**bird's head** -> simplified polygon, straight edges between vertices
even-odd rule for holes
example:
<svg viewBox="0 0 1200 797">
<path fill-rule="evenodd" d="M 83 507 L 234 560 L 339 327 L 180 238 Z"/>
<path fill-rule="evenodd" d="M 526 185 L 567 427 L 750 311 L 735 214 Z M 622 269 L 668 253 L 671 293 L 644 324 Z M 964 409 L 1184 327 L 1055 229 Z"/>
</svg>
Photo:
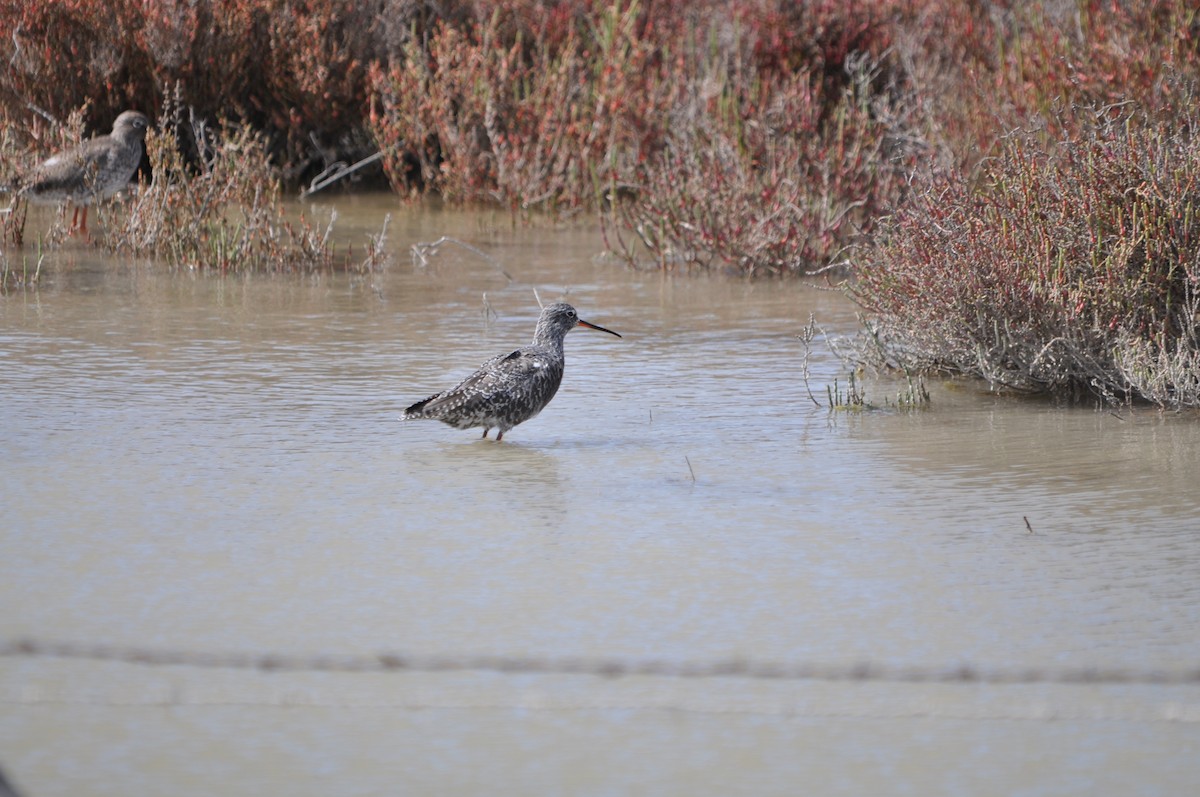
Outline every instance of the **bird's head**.
<svg viewBox="0 0 1200 797">
<path fill-rule="evenodd" d="M 618 333 L 583 320 L 578 315 L 576 309 L 567 303 L 559 302 L 546 306 L 542 311 L 535 334 L 535 342 L 546 342 L 561 341 L 566 334 L 576 327 L 582 327 L 608 333 L 617 337 L 621 337 Z"/>
</svg>

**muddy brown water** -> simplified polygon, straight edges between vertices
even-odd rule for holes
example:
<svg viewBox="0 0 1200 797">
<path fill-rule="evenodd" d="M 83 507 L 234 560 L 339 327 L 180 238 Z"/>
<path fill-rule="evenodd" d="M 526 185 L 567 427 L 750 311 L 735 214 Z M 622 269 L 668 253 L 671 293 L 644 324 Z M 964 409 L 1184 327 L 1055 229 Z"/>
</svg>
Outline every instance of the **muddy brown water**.
<svg viewBox="0 0 1200 797">
<path fill-rule="evenodd" d="M 1200 421 L 1188 415 L 1059 407 L 993 395 L 972 382 L 934 382 L 926 411 L 828 412 L 806 396 L 798 334 L 812 313 L 830 336 L 853 335 L 856 310 L 841 295 L 808 284 L 635 273 L 602 259 L 598 231 L 514 228 L 507 216 L 398 208 L 385 197 L 338 200 L 340 235 L 356 244 L 389 213 L 394 264 L 377 276 L 213 278 L 101 258 L 74 243 L 49 256 L 41 288 L 0 297 L 0 635 L 198 652 L 348 656 L 387 652 L 695 665 L 720 661 L 907 667 L 1177 671 L 1200 663 Z M 1200 781 L 1200 685 L 924 683 L 514 672 L 269 672 L 34 657 L 0 657 L 0 765 L 24 795 L 395 794 L 1186 794 Z M 436 423 L 397 421 L 402 407 L 458 380 L 487 357 L 528 340 L 538 311 L 532 288 L 626 337 L 572 332 L 564 386 L 546 412 L 495 442 Z M 494 256 L 495 263 L 448 245 L 424 266 L 412 263 L 409 246 L 448 234 Z M 815 396 L 848 372 L 822 343 L 808 361 Z M 866 398 L 882 405 L 904 385 L 870 378 Z"/>
</svg>

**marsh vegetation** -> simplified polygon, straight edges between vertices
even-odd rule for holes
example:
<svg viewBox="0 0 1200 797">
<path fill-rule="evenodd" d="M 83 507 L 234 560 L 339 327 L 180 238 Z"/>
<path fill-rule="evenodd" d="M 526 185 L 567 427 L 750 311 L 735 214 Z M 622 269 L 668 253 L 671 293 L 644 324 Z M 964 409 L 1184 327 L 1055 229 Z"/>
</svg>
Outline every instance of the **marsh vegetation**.
<svg viewBox="0 0 1200 797">
<path fill-rule="evenodd" d="M 602 225 L 608 247 L 632 266 L 676 271 L 711 269 L 754 277 L 823 276 L 843 283 L 867 313 L 870 361 L 916 370 L 973 374 L 1005 389 L 1180 407 L 1200 405 L 1195 101 L 1200 77 L 1200 18 L 1191 2 L 887 0 L 853 4 L 772 0 L 685 3 L 506 0 L 502 3 L 321 0 L 286 5 L 269 0 L 148 4 L 126 0 L 19 1 L 0 10 L 0 119 L 0 182 L 13 182 L 42 155 L 107 125 L 124 108 L 139 108 L 158 120 L 134 199 L 106 211 L 96 245 L 190 269 L 283 271 L 378 266 L 383 256 L 378 238 L 356 253 L 334 251 L 330 219 L 289 218 L 279 197 L 321 184 L 327 192 L 386 187 L 405 199 L 499 206 L 523 221 L 575 219 Z M 5 246 L 33 245 L 20 207 L 0 221 Z M 50 230 L 36 244 L 53 247 L 63 231 Z"/>
</svg>

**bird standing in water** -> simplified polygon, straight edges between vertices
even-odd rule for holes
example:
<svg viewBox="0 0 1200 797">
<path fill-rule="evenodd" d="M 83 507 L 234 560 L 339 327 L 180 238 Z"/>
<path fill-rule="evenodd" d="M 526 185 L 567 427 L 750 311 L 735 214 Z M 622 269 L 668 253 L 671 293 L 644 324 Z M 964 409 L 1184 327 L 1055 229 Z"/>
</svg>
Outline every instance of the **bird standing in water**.
<svg viewBox="0 0 1200 797">
<path fill-rule="evenodd" d="M 506 431 L 535 416 L 548 404 L 558 390 L 564 371 L 564 337 L 574 328 L 583 327 L 622 337 L 617 333 L 582 320 L 571 305 L 561 302 L 545 306 L 537 324 L 532 344 L 488 360 L 473 374 L 454 387 L 409 406 L 401 417 L 405 419 L 426 419 L 439 420 L 459 429 L 482 427 L 484 439 L 492 428 L 499 428 L 496 440 L 500 441 Z"/>
<path fill-rule="evenodd" d="M 78 229 L 87 236 L 87 214 L 89 205 L 98 199 L 108 199 L 126 186 L 134 175 L 142 158 L 143 144 L 149 124 L 148 116 L 136 111 L 125 111 L 116 118 L 111 134 L 97 137 L 53 156 L 36 168 L 30 181 L 18 192 L 35 204 L 60 204 L 68 201 L 74 205 L 71 233 Z"/>
</svg>

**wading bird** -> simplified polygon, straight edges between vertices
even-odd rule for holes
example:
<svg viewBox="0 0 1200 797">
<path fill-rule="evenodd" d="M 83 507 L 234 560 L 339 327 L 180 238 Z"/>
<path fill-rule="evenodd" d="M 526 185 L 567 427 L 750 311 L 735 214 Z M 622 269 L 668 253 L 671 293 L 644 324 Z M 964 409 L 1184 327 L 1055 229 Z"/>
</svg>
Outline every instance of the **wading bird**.
<svg viewBox="0 0 1200 797">
<path fill-rule="evenodd" d="M 482 427 L 484 439 L 492 428 L 498 428 L 497 441 L 511 428 L 537 415 L 551 400 L 560 386 L 564 371 L 564 339 L 567 333 L 579 326 L 622 337 L 617 333 L 580 319 L 574 307 L 562 302 L 546 306 L 539 317 L 532 344 L 492 358 L 457 386 L 409 406 L 401 417 L 405 419 L 426 419 L 439 420 L 459 429 Z"/>
<path fill-rule="evenodd" d="M 35 204 L 59 204 L 69 202 L 75 207 L 70 232 L 81 231 L 86 237 L 88 207 L 98 199 L 108 199 L 126 186 L 134 175 L 142 158 L 143 144 L 149 122 L 148 116 L 136 111 L 124 111 L 115 120 L 111 134 L 93 138 L 75 147 L 52 156 L 35 169 L 29 182 L 20 189 L 19 194 Z"/>
</svg>

